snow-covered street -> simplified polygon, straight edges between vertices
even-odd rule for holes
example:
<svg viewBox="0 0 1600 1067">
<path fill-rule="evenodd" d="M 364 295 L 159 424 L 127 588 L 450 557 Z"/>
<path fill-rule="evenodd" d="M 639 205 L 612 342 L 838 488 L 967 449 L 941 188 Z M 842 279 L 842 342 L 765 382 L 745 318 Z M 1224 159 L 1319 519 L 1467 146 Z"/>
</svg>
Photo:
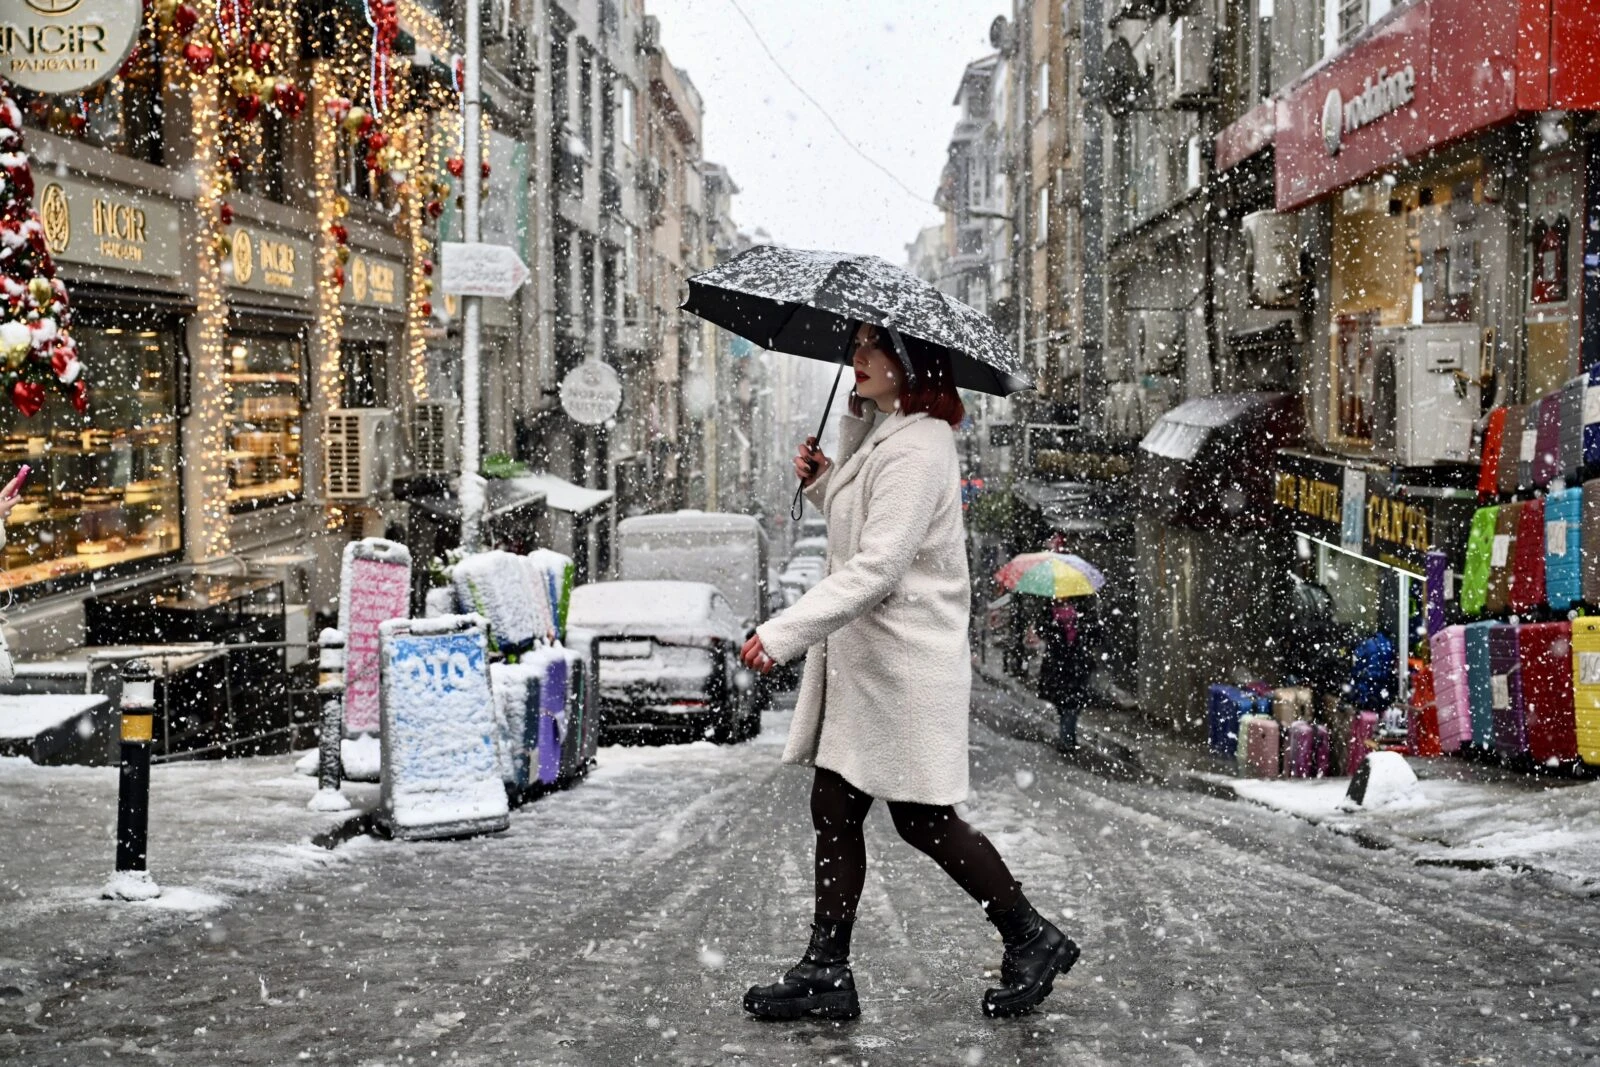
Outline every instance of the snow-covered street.
<svg viewBox="0 0 1600 1067">
<path fill-rule="evenodd" d="M 73 868 L 58 879 L 77 888 L 39 901 L 16 889 L 38 881 L 6 858 L 5 946 L 0 953 L 0 1059 L 35 1064 L 106 1062 L 600 1064 L 1156 1064 L 1526 1064 L 1600 1059 L 1600 902 L 1524 874 L 1418 866 L 1398 850 L 1375 851 L 1283 812 L 1170 786 L 1111 779 L 1063 762 L 1048 748 L 974 724 L 972 821 L 994 839 L 1035 900 L 1084 945 L 1084 959 L 1036 1015 L 1014 1021 L 985 1021 L 977 1005 L 1001 946 L 979 910 L 925 858 L 898 841 L 884 811 L 868 819 L 870 870 L 854 954 L 864 1013 L 857 1023 L 758 1024 L 739 1009 L 744 987 L 782 972 L 804 946 L 811 894 L 808 775 L 777 763 L 787 714 L 772 712 L 754 744 L 604 750 L 590 780 L 515 812 L 509 833 L 463 842 L 406 844 L 359 838 L 314 861 L 269 844 L 297 818 L 308 836 L 332 820 L 297 811 L 312 782 L 292 777 L 289 757 L 247 762 L 232 796 L 190 783 L 189 800 L 212 804 L 211 828 L 238 827 L 232 851 L 199 839 L 165 851 L 190 866 L 167 870 L 153 829 L 152 873 L 184 894 L 164 910 L 92 901 L 96 872 Z M 73 856 L 92 852 L 105 827 L 39 819 Z M 34 768 L 58 787 L 107 773 Z M 158 769 L 156 783 L 205 774 L 226 764 Z"/>
</svg>

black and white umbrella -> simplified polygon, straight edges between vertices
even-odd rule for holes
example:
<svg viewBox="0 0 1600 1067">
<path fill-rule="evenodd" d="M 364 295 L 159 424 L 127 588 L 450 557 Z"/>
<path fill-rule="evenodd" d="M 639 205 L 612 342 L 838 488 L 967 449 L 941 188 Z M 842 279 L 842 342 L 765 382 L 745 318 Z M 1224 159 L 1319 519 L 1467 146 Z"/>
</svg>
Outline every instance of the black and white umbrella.
<svg viewBox="0 0 1600 1067">
<path fill-rule="evenodd" d="M 957 387 L 1003 396 L 1031 387 L 1016 350 L 985 315 L 903 269 L 874 256 L 761 245 L 751 248 L 719 266 L 689 279 L 684 309 L 767 349 L 841 364 L 850 364 L 852 323 L 868 323 L 888 330 L 898 348 L 902 342 L 895 334 L 948 354 Z"/>
<path fill-rule="evenodd" d="M 835 363 L 840 366 L 816 433 L 821 436 L 845 366 L 851 363 L 854 324 L 867 323 L 885 329 L 907 374 L 912 373 L 907 346 L 931 349 L 947 355 L 957 387 L 1003 396 L 1032 387 L 1016 351 L 986 316 L 905 270 L 874 256 L 758 245 L 723 264 L 689 279 L 684 309 L 769 350 Z M 799 491 L 790 512 L 799 518 Z"/>
</svg>

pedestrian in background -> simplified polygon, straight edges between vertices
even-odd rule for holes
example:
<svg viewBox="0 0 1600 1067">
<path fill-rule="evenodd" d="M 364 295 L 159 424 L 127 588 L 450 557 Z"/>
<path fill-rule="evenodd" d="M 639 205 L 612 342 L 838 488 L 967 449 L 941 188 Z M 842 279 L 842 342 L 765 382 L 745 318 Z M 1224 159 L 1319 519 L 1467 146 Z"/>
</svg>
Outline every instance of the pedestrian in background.
<svg viewBox="0 0 1600 1067">
<path fill-rule="evenodd" d="M 983 907 L 1005 943 L 1000 986 L 986 991 L 981 1008 L 988 1016 L 1012 1016 L 1034 1008 L 1078 958 L 1079 947 L 1034 909 L 991 842 L 963 820 L 953 807 L 968 795 L 968 724 L 970 700 L 969 583 L 954 431 L 964 414 L 947 359 L 865 324 L 854 333 L 855 390 L 841 428 L 839 463 L 833 463 L 809 439 L 796 454 L 796 471 L 827 520 L 829 574 L 784 614 L 759 626 L 741 653 L 745 664 L 763 673 L 806 654 L 805 668 L 784 762 L 815 767 L 811 798 L 815 843 L 815 905 L 810 944 L 801 961 L 775 984 L 750 988 L 744 1002 L 747 1012 L 768 1019 L 793 1019 L 814 1012 L 829 1018 L 853 1018 L 860 1010 L 849 959 L 851 935 L 867 868 L 862 825 L 875 799 L 885 799 L 900 837 L 929 856 Z"/>
<path fill-rule="evenodd" d="M 1069 602 L 1062 601 L 1051 604 L 1050 620 L 1045 627 L 1045 644 L 1038 685 L 1038 697 L 1055 705 L 1058 717 L 1057 749 L 1064 754 L 1075 752 L 1077 745 L 1077 724 L 1080 713 L 1086 707 L 1093 659 L 1090 649 L 1090 628 L 1088 614 Z"/>
</svg>

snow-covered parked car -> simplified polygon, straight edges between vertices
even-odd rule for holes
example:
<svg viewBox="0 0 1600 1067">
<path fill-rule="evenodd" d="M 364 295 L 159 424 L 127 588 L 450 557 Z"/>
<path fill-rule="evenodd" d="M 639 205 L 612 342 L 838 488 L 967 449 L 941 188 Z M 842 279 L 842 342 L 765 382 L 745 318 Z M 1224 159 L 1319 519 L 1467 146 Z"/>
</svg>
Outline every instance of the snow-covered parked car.
<svg viewBox="0 0 1600 1067">
<path fill-rule="evenodd" d="M 572 589 L 568 623 L 592 634 L 598 662 L 601 735 L 610 740 L 659 734 L 704 736 L 723 744 L 743 740 L 759 732 L 760 716 L 752 674 L 738 662 L 745 635 L 745 623 L 717 588 L 704 582 L 622 580 L 586 584 Z"/>
</svg>

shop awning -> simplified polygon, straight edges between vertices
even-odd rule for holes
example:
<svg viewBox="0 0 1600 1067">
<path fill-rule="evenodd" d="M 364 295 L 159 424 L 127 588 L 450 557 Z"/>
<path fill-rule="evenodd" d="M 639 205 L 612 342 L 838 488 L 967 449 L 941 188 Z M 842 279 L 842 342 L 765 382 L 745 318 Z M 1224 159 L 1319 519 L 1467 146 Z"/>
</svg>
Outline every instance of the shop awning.
<svg viewBox="0 0 1600 1067">
<path fill-rule="evenodd" d="M 1299 442 L 1304 428 L 1298 396 L 1281 393 L 1248 393 L 1199 398 L 1182 404 L 1163 415 L 1140 443 L 1141 498 L 1148 509 L 1171 524 L 1199 527 L 1263 526 L 1271 525 L 1272 465 L 1275 451 Z"/>
<path fill-rule="evenodd" d="M 484 520 L 490 520 L 544 505 L 547 501 L 544 493 L 536 488 L 515 484 L 521 479 L 488 479 L 486 482 Z M 460 522 L 460 499 L 455 493 L 429 493 L 410 498 L 411 505 L 426 511 L 435 517 L 453 522 Z"/>
<path fill-rule="evenodd" d="M 585 517 L 607 506 L 614 496 L 613 491 L 580 486 L 554 475 L 542 472 L 537 472 L 509 479 L 510 483 L 529 492 L 541 494 L 550 508 L 570 513 L 576 517 Z"/>
</svg>

